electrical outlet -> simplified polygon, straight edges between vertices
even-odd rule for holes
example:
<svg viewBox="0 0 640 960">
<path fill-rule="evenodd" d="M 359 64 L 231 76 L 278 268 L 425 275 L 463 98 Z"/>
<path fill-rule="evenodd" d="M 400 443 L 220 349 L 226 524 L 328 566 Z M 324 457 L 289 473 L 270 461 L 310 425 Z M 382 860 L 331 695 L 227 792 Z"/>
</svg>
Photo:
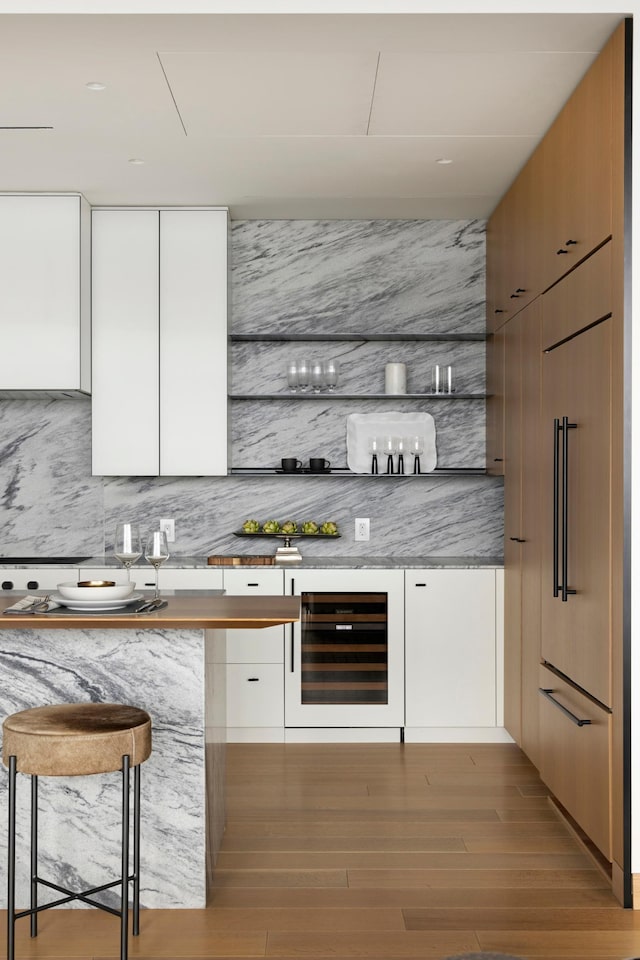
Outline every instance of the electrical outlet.
<svg viewBox="0 0 640 960">
<path fill-rule="evenodd" d="M 166 534 L 167 542 L 175 542 L 175 519 L 160 519 L 160 530 Z"/>
<path fill-rule="evenodd" d="M 370 518 L 355 518 L 355 541 L 368 541 L 370 538 Z"/>
</svg>

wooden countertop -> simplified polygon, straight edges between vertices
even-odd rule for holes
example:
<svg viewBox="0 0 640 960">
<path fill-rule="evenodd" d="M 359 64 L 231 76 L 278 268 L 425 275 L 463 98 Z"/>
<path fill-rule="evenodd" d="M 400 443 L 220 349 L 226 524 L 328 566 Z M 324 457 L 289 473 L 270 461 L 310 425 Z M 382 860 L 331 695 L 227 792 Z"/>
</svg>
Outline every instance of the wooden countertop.
<svg viewBox="0 0 640 960">
<path fill-rule="evenodd" d="M 3 615 L 5 608 L 15 603 L 15 597 L 0 597 L 0 629 L 124 629 L 133 628 L 170 629 L 174 628 L 193 629 L 262 628 L 292 622 L 299 619 L 299 598 L 271 596 L 240 596 L 209 597 L 205 595 L 184 597 L 168 595 L 163 598 L 169 603 L 166 608 L 150 613 L 128 614 L 124 611 L 96 613 L 73 612 L 62 607 L 49 614 L 19 614 Z"/>
</svg>

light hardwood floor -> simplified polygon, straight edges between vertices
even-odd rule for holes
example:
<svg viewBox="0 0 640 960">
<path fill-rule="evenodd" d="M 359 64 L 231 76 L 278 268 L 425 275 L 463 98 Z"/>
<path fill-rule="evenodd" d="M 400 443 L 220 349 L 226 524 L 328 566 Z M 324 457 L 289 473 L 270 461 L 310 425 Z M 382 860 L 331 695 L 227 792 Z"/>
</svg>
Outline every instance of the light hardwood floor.
<svg viewBox="0 0 640 960">
<path fill-rule="evenodd" d="M 141 937 L 132 940 L 131 957 L 148 960 L 200 958 L 344 960 L 434 958 L 484 950 L 546 960 L 616 960 L 640 956 L 640 913 L 620 909 L 607 883 L 555 813 L 533 767 L 514 745 L 321 745 L 242 745 L 229 746 L 227 784 L 228 822 L 208 909 L 199 911 L 156 911 L 143 914 Z M 18 952 L 20 960 L 72 958 L 115 960 L 117 953 L 117 921 L 103 913 L 74 910 L 44 913 L 38 940 L 29 940 L 26 920 L 21 922 Z"/>
</svg>

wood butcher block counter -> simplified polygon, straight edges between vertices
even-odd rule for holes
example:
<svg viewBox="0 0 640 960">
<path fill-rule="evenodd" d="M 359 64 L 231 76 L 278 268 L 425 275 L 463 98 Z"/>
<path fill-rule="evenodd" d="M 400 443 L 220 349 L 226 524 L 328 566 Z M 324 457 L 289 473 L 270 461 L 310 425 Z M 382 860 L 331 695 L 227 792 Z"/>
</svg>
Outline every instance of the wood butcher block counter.
<svg viewBox="0 0 640 960">
<path fill-rule="evenodd" d="M 287 597 L 227 597 L 223 596 L 211 597 L 204 590 L 196 596 L 165 596 L 169 606 L 151 613 L 127 614 L 125 609 L 112 612 L 93 613 L 86 615 L 59 607 L 51 613 L 3 615 L 5 609 L 15 603 L 15 598 L 0 597 L 0 628 L 7 629 L 26 628 L 33 629 L 123 629 L 132 628 L 173 629 L 177 628 L 194 629 L 244 629 L 268 627 L 295 621 L 299 616 L 299 599 Z"/>
<path fill-rule="evenodd" d="M 153 752 L 142 770 L 142 838 L 141 901 L 144 907 L 203 908 L 206 904 L 207 874 L 212 871 L 224 824 L 224 746 L 226 735 L 226 643 L 233 644 L 233 630 L 269 627 L 293 622 L 299 618 L 299 598 L 213 596 L 204 591 L 190 595 L 167 595 L 168 606 L 153 613 L 78 613 L 60 607 L 47 614 L 2 614 L 17 598 L 0 597 L 0 723 L 9 714 L 34 706 L 69 702 L 120 702 L 146 709 L 152 719 Z M 42 808 L 39 853 L 42 877 L 61 886 L 88 888 L 110 880 L 119 857 L 120 775 L 98 777 L 42 778 L 40 796 Z M 29 901 L 28 816 L 28 779 L 19 775 L 18 834 L 19 904 Z M 0 808 L 6 804 L 6 777 L 0 777 Z M 107 891 L 103 901 L 117 908 L 117 893 Z M 6 862 L 4 830 L 0 834 L 0 862 Z"/>
</svg>

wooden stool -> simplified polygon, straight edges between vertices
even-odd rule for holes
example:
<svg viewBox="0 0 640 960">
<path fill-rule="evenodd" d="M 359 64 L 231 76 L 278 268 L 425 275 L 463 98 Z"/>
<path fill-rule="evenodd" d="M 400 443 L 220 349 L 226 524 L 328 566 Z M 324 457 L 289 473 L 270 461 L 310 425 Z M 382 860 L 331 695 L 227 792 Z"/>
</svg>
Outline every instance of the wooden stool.
<svg viewBox="0 0 640 960">
<path fill-rule="evenodd" d="M 31 937 L 37 936 L 37 915 L 40 911 L 74 900 L 79 900 L 118 916 L 121 920 L 120 957 L 124 960 L 128 957 L 128 904 L 129 882 L 133 882 L 133 935 L 139 934 L 140 852 L 140 766 L 151 754 L 151 719 L 145 711 L 129 705 L 96 703 L 78 703 L 38 707 L 13 714 L 3 722 L 3 762 L 9 768 L 8 861 L 8 905 L 7 960 L 15 959 L 15 921 L 24 916 L 31 916 Z M 37 850 L 38 776 L 83 776 L 122 770 L 122 838 L 120 879 L 77 893 L 37 877 Z M 31 776 L 31 909 L 15 912 L 16 780 L 17 771 Z M 91 899 L 92 895 L 121 884 L 121 907 L 119 911 Z M 133 841 L 133 874 L 129 874 L 130 767 L 134 769 Z M 63 898 L 38 907 L 38 884 L 65 894 Z"/>
</svg>

